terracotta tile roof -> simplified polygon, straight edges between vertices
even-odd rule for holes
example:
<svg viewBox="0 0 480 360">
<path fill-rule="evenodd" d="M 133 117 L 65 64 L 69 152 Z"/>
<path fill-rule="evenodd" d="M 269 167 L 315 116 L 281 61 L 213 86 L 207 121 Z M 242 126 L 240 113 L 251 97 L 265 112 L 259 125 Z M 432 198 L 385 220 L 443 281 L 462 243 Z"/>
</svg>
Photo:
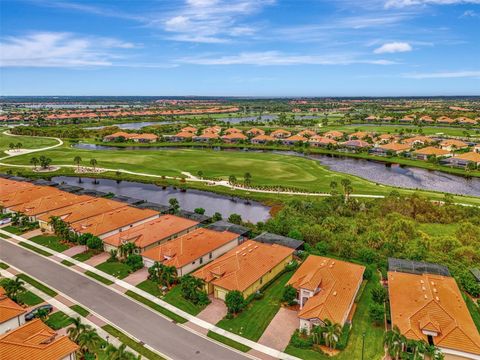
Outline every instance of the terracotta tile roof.
<svg viewBox="0 0 480 360">
<path fill-rule="evenodd" d="M 305 137 L 309 137 L 317 135 L 316 132 L 307 129 L 302 131 L 297 134 L 298 135 Z"/>
<path fill-rule="evenodd" d="M 248 240 L 202 268 L 196 271 L 193 275 L 215 285 L 230 291 L 235 290 L 244 291 L 272 269 L 292 254 L 294 250 L 290 248 L 274 244 L 266 244 Z"/>
<path fill-rule="evenodd" d="M 133 227 L 127 230 L 110 236 L 103 239 L 104 242 L 110 245 L 118 247 L 125 242 L 132 242 L 140 248 L 144 248 L 154 243 L 163 239 L 168 238 L 180 232 L 182 232 L 198 225 L 198 222 L 173 215 L 163 215 L 158 218 Z"/>
<path fill-rule="evenodd" d="M 190 126 L 188 126 L 181 129 L 182 132 L 189 132 L 196 133 L 197 129 L 197 128 Z"/>
<path fill-rule="evenodd" d="M 217 133 L 217 134 L 221 132 L 221 127 L 219 126 L 211 126 L 213 127 L 205 128 L 203 131 L 204 135 L 206 133 Z"/>
<path fill-rule="evenodd" d="M 270 135 L 274 137 L 283 136 L 287 136 L 287 137 L 291 135 L 291 132 L 281 129 L 280 129 L 273 131 Z"/>
<path fill-rule="evenodd" d="M 7 360 L 59 360 L 78 350 L 78 346 L 66 336 L 60 336 L 46 325 L 39 319 L 35 319 L 5 334 L 0 336 L 0 358 Z"/>
<path fill-rule="evenodd" d="M 431 147 L 427 147 L 420 149 L 417 150 L 413 153 L 417 154 L 424 155 L 429 155 L 442 156 L 450 154 L 450 151 L 430 146 Z"/>
<path fill-rule="evenodd" d="M 125 139 L 129 139 L 132 134 L 125 132 L 119 131 L 121 132 L 116 132 L 112 134 L 108 135 L 103 138 L 108 139 L 113 139 L 121 137 L 124 137 Z"/>
<path fill-rule="evenodd" d="M 397 138 L 397 136 L 392 134 L 382 134 L 377 136 L 377 139 L 382 140 L 393 140 Z"/>
<path fill-rule="evenodd" d="M 120 208 L 126 207 L 128 204 L 103 198 L 90 198 L 88 200 L 69 206 L 51 211 L 38 217 L 38 220 L 48 222 L 52 216 L 60 217 L 64 222 L 71 223 L 75 222 Z"/>
<path fill-rule="evenodd" d="M 307 142 L 308 140 L 308 139 L 304 137 L 297 134 L 289 137 L 283 140 L 283 141 L 298 142 Z"/>
<path fill-rule="evenodd" d="M 459 117 L 454 120 L 460 122 L 458 123 L 469 124 L 476 124 L 477 122 L 476 120 L 466 117 Z"/>
<path fill-rule="evenodd" d="M 195 135 L 191 132 L 186 132 L 182 131 L 174 135 L 174 137 L 183 138 L 191 138 Z"/>
<path fill-rule="evenodd" d="M 302 288 L 308 290 L 317 292 L 311 299 L 310 297 L 297 316 L 304 319 L 312 319 L 316 318 L 322 320 L 327 318 L 336 323 L 343 324 L 348 315 L 349 311 L 363 278 L 364 266 L 314 255 L 310 255 L 301 265 L 297 270 L 288 283 L 298 290 Z"/>
<path fill-rule="evenodd" d="M 379 118 L 375 117 L 377 116 L 371 115 L 366 118 L 364 119 L 368 121 L 371 120 L 376 120 Z"/>
<path fill-rule="evenodd" d="M 466 152 L 468 153 L 459 154 L 455 156 L 455 159 L 458 159 L 470 161 L 477 163 L 480 163 L 480 153 L 476 152 Z"/>
<path fill-rule="evenodd" d="M 232 133 L 225 135 L 221 137 L 224 140 L 231 140 L 236 139 L 243 140 L 247 139 L 247 136 L 241 133 Z"/>
<path fill-rule="evenodd" d="M 66 192 L 61 192 L 60 194 L 56 194 L 39 198 L 30 202 L 25 203 L 12 207 L 11 210 L 22 213 L 28 216 L 34 216 L 58 209 L 73 205 L 82 202 L 92 199 L 92 197 L 84 195 L 77 195 Z"/>
<path fill-rule="evenodd" d="M 120 228 L 149 218 L 159 214 L 157 211 L 146 209 L 140 209 L 128 206 L 126 206 L 115 210 L 81 220 L 70 224 L 72 229 L 77 232 L 84 233 L 90 233 L 93 235 L 98 236 Z"/>
<path fill-rule="evenodd" d="M 457 148 L 461 148 L 468 147 L 468 144 L 462 141 L 454 139 L 446 139 L 448 140 L 443 140 L 439 145 L 443 147 L 454 146 Z"/>
<path fill-rule="evenodd" d="M 213 251 L 239 238 L 238 234 L 226 231 L 220 232 L 203 228 L 200 228 L 160 245 L 145 251 L 142 256 L 155 261 L 159 261 L 168 266 L 174 266 L 180 268 Z"/>
<path fill-rule="evenodd" d="M 412 144 L 416 142 L 426 143 L 427 144 L 433 142 L 433 139 L 430 138 L 426 136 L 416 136 L 411 138 L 403 139 L 402 142 L 408 144 Z"/>
<path fill-rule="evenodd" d="M 229 128 L 224 131 L 225 134 L 238 133 L 242 133 L 242 130 L 235 128 Z"/>
<path fill-rule="evenodd" d="M 143 139 L 150 140 L 154 140 L 158 139 L 158 136 L 154 134 L 149 133 L 145 133 L 141 134 L 134 134 L 128 138 L 133 140 L 135 139 L 139 139 L 139 140 Z"/>
<path fill-rule="evenodd" d="M 388 144 L 379 145 L 378 147 L 382 149 L 398 152 L 396 151 L 407 151 L 411 149 L 411 145 L 409 144 L 392 143 L 388 143 Z"/>
<path fill-rule="evenodd" d="M 367 137 L 372 137 L 372 135 L 366 132 L 358 131 L 359 132 L 355 132 L 348 135 L 348 138 L 351 139 L 354 137 L 361 140 Z"/>
<path fill-rule="evenodd" d="M 63 192 L 55 188 L 50 187 L 46 186 L 34 186 L 32 187 L 22 188 L 15 192 L 11 192 L 5 195 L 0 198 L 0 205 L 6 208 L 9 208 L 18 205 L 32 202 L 37 199 L 46 196 L 59 195 L 63 193 Z"/>
<path fill-rule="evenodd" d="M 317 135 L 310 137 L 308 141 L 311 143 L 315 143 L 327 145 L 328 144 L 337 144 L 337 141 L 330 138 L 325 137 Z"/>
<path fill-rule="evenodd" d="M 265 134 L 265 131 L 261 129 L 257 128 L 253 128 L 249 130 L 246 133 L 250 135 L 261 135 Z"/>
<path fill-rule="evenodd" d="M 19 182 L 7 179 L 0 178 L 0 201 L 5 196 L 10 193 L 12 193 L 18 191 L 22 189 L 31 188 L 35 186 L 31 183 L 25 182 Z"/>
<path fill-rule="evenodd" d="M 25 309 L 6 296 L 3 287 L 0 287 L 0 324 L 1 324 L 9 320 L 17 317 L 25 313 L 26 311 Z"/>
<path fill-rule="evenodd" d="M 373 146 L 370 144 L 362 140 L 351 140 L 347 141 L 340 144 L 349 147 L 356 147 L 360 148 Z"/>
<path fill-rule="evenodd" d="M 198 136 L 194 136 L 193 139 L 218 139 L 219 137 L 219 135 L 215 133 L 203 133 L 203 134 Z"/>
<path fill-rule="evenodd" d="M 388 278 L 392 325 L 397 326 L 407 338 L 416 340 L 421 339 L 427 341 L 427 337 L 421 330 L 435 331 L 439 334 L 433 337 L 434 344 L 439 347 L 453 349 L 480 355 L 480 336 L 471 317 L 454 278 L 437 275 L 425 274 L 421 275 L 397 272 L 388 272 Z"/>
<path fill-rule="evenodd" d="M 339 138 L 343 137 L 344 133 L 340 131 L 331 130 L 333 131 L 328 131 L 322 135 L 325 137 L 334 138 Z"/>
<path fill-rule="evenodd" d="M 415 119 L 415 115 L 409 115 L 402 117 L 401 120 L 404 121 L 412 121 L 412 123 Z"/>
<path fill-rule="evenodd" d="M 442 116 L 438 118 L 437 117 L 437 122 L 446 123 L 452 123 L 456 121 L 446 116 Z"/>
<path fill-rule="evenodd" d="M 431 116 L 425 115 L 421 117 L 420 118 L 419 120 L 426 122 L 434 122 L 434 121 Z"/>
<path fill-rule="evenodd" d="M 259 135 L 251 139 L 251 141 L 268 141 L 266 142 L 272 141 L 276 141 L 277 139 L 269 135 L 261 134 L 263 135 Z"/>
</svg>

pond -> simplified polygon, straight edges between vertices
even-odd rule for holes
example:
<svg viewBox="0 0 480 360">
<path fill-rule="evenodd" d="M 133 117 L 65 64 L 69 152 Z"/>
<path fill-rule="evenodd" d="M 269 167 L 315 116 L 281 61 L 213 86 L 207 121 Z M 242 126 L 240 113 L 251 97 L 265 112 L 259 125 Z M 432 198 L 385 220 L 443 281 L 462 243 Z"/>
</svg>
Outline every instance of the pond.
<svg viewBox="0 0 480 360">
<path fill-rule="evenodd" d="M 293 151 L 273 151 L 277 154 L 284 155 L 293 155 L 305 157 L 319 162 L 334 171 L 358 176 L 376 183 L 404 188 L 430 190 L 465 195 L 480 196 L 480 178 L 464 178 L 464 177 L 437 171 L 428 170 L 409 166 L 402 166 L 395 164 L 390 165 L 379 161 L 350 158 L 346 157 L 316 154 L 312 154 L 307 156 Z M 75 147 L 90 150 L 129 150 L 166 151 L 178 149 L 178 147 L 163 147 L 159 146 L 145 147 L 136 146 L 120 147 L 105 145 L 100 145 L 80 143 L 73 146 Z M 240 151 L 265 152 L 269 150 L 247 149 L 230 149 L 216 148 L 216 150 L 223 151 Z M 198 149 L 203 148 L 199 146 Z"/>
<path fill-rule="evenodd" d="M 142 128 L 148 126 L 157 125 L 161 125 L 173 123 L 175 122 L 171 121 L 158 121 L 154 122 L 150 121 L 145 121 L 143 122 L 138 122 L 124 123 L 114 124 L 102 126 L 91 127 L 87 127 L 84 129 L 91 130 L 102 129 L 108 127 L 116 126 L 121 129 L 124 130 L 138 130 Z"/>
<path fill-rule="evenodd" d="M 52 181 L 59 183 L 63 182 L 70 185 L 80 186 L 86 189 L 92 189 L 107 193 L 112 193 L 161 204 L 168 205 L 170 198 L 176 198 L 182 210 L 194 211 L 195 208 L 205 208 L 205 215 L 212 215 L 218 211 L 225 219 L 234 213 L 241 215 L 242 219 L 254 223 L 261 221 L 266 221 L 270 216 L 269 212 L 270 208 L 259 203 L 238 198 L 234 198 L 204 191 L 189 189 L 185 192 L 179 190 L 172 187 L 163 188 L 152 184 L 146 184 L 137 182 L 125 181 L 118 183 L 115 180 L 103 179 L 98 180 L 94 185 L 92 178 L 82 178 L 82 184 L 78 183 L 78 177 L 59 176 L 52 178 Z"/>
</svg>

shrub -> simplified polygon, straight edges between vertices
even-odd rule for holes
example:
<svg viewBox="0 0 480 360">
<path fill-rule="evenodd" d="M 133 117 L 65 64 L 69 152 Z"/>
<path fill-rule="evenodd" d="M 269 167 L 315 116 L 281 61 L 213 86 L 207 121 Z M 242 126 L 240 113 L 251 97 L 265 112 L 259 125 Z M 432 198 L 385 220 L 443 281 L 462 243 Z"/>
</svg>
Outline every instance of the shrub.
<svg viewBox="0 0 480 360">
<path fill-rule="evenodd" d="M 373 287 L 371 291 L 371 294 L 372 300 L 378 304 L 382 304 L 386 301 L 387 297 L 387 290 L 383 287 L 380 285 L 376 285 L 378 286 Z"/>
<path fill-rule="evenodd" d="M 287 272 L 295 270 L 298 266 L 298 262 L 295 260 L 293 260 L 285 266 L 285 271 L 287 271 Z"/>
<path fill-rule="evenodd" d="M 107 258 L 107 262 L 114 262 L 118 261 L 117 256 L 118 252 L 119 251 L 111 249 L 113 250 L 110 250 L 109 255 L 110 255 L 108 259 Z"/>
<path fill-rule="evenodd" d="M 296 289 L 292 286 L 291 285 L 287 285 L 284 289 L 284 291 L 282 297 L 282 301 L 288 304 L 289 305 L 294 305 L 296 302 L 296 297 L 297 293 Z"/>
<path fill-rule="evenodd" d="M 311 336 L 307 336 L 305 332 L 301 332 L 297 329 L 292 336 L 290 343 L 293 347 L 304 349 L 308 349 L 312 348 L 313 344 L 313 339 Z"/>
<path fill-rule="evenodd" d="M 196 214 L 204 215 L 205 213 L 205 209 L 203 208 L 195 208 L 194 211 Z"/>
<path fill-rule="evenodd" d="M 374 323 L 379 324 L 383 323 L 385 314 L 385 310 L 383 305 L 376 303 L 371 303 L 369 309 L 369 314 L 370 318 Z"/>
<path fill-rule="evenodd" d="M 363 279 L 366 280 L 370 280 L 372 278 L 373 272 L 371 268 L 370 267 L 366 267 L 366 268 L 363 275 Z"/>
<path fill-rule="evenodd" d="M 103 241 L 98 237 L 91 235 L 92 236 L 88 238 L 86 242 L 87 247 L 90 249 L 95 250 L 99 250 L 103 248 Z"/>
<path fill-rule="evenodd" d="M 233 213 L 235 214 L 231 214 L 228 219 L 228 222 L 239 225 L 242 223 L 242 219 L 240 215 Z"/>
<path fill-rule="evenodd" d="M 141 256 L 137 254 L 132 254 L 128 256 L 126 260 L 126 264 L 133 270 L 131 271 L 136 271 L 142 268 L 143 266 L 143 261 Z"/>
<path fill-rule="evenodd" d="M 245 307 L 246 303 L 241 292 L 237 290 L 232 291 L 228 292 L 225 298 L 225 302 L 229 313 L 232 314 L 237 314 L 241 312 Z"/>
</svg>

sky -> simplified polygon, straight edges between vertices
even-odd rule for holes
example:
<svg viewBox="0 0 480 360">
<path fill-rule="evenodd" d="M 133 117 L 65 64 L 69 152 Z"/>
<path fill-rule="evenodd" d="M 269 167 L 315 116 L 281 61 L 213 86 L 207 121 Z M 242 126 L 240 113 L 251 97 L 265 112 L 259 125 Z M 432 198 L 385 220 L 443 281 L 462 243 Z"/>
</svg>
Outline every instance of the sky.
<svg viewBox="0 0 480 360">
<path fill-rule="evenodd" d="M 226 96 L 296 97 L 309 96 L 419 96 L 442 95 L 480 95 L 480 0 L 158 0 L 0 0 L 0 95 L 57 95 Z"/>
</svg>

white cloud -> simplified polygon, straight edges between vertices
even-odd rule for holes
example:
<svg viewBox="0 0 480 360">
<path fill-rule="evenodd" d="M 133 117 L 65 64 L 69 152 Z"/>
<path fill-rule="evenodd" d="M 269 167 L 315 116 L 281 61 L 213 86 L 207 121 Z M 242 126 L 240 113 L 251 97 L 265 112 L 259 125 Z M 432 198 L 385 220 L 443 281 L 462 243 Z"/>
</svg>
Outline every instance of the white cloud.
<svg viewBox="0 0 480 360">
<path fill-rule="evenodd" d="M 362 59 L 349 54 L 327 55 L 305 55 L 287 54 L 276 51 L 267 51 L 265 52 L 244 52 L 237 55 L 229 55 L 216 57 L 214 56 L 204 56 L 179 59 L 178 61 L 182 63 L 201 65 L 247 65 L 270 66 L 305 65 L 346 65 L 358 63 L 366 64 L 387 65 L 393 64 L 396 62 L 382 59 Z"/>
<path fill-rule="evenodd" d="M 422 73 L 416 73 L 404 74 L 403 77 L 417 79 L 423 79 L 446 78 L 476 78 L 480 79 L 480 71 L 454 71 L 450 72 L 444 72 Z"/>
<path fill-rule="evenodd" d="M 480 4 L 480 0 L 387 0 L 385 3 L 385 8 L 402 8 L 411 6 L 426 5 L 441 5 L 464 4 Z"/>
<path fill-rule="evenodd" d="M 467 10 L 460 16 L 463 17 L 479 17 L 480 15 L 480 14 L 473 10 Z"/>
<path fill-rule="evenodd" d="M 21 37 L 8 37 L 1 40 L 0 45 L 0 66 L 5 67 L 73 67 L 96 66 L 107 66 L 112 65 L 112 59 L 119 56 L 113 52 L 116 49 L 129 49 L 135 47 L 133 43 L 124 42 L 117 39 L 96 37 L 82 37 L 70 33 L 58 32 L 40 32 Z"/>
<path fill-rule="evenodd" d="M 412 47 L 409 43 L 405 42 L 392 42 L 390 43 L 386 43 L 374 50 L 374 53 L 377 54 L 390 53 L 407 52 L 412 51 Z"/>
</svg>

